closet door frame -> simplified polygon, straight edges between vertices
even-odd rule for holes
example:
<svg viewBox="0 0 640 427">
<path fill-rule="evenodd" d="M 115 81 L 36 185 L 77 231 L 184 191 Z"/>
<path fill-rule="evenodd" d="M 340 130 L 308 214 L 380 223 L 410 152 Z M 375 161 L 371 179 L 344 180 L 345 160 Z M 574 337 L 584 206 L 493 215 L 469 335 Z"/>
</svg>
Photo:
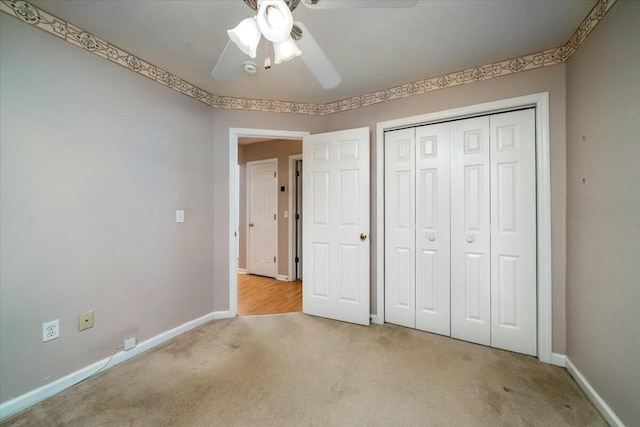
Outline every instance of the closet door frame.
<svg viewBox="0 0 640 427">
<path fill-rule="evenodd" d="M 535 107 L 536 149 L 536 169 L 537 241 L 537 312 L 538 358 L 541 362 L 562 365 L 562 357 L 554 357 L 552 350 L 552 313 L 551 214 L 549 122 L 549 92 L 542 92 L 534 94 L 432 113 L 377 123 L 376 146 L 376 228 L 375 241 L 377 314 L 371 318 L 374 323 L 383 324 L 385 316 L 384 285 L 385 270 L 384 259 L 384 163 L 384 132 L 405 127 L 424 125 L 452 119 L 458 119 L 480 115 L 504 112 L 529 107 Z"/>
</svg>

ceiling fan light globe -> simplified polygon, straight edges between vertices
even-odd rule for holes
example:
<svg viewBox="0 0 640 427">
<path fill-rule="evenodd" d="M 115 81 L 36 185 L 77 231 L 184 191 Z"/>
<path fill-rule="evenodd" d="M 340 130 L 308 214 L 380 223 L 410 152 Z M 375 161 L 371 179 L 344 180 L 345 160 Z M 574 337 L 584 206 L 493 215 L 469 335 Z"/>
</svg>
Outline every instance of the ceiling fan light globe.
<svg viewBox="0 0 640 427">
<path fill-rule="evenodd" d="M 301 55 L 302 53 L 300 49 L 296 45 L 291 36 L 287 39 L 281 42 L 274 42 L 274 51 L 275 55 L 274 64 L 280 64 Z"/>
<path fill-rule="evenodd" d="M 273 42 L 282 42 L 288 38 L 293 26 L 293 18 L 292 14 L 284 0 L 260 0 L 256 18 L 257 24 L 264 37 Z"/>
<path fill-rule="evenodd" d="M 251 17 L 243 20 L 234 28 L 227 31 L 229 37 L 238 47 L 242 52 L 255 59 L 258 45 L 261 37 L 261 33 L 255 18 Z"/>
</svg>

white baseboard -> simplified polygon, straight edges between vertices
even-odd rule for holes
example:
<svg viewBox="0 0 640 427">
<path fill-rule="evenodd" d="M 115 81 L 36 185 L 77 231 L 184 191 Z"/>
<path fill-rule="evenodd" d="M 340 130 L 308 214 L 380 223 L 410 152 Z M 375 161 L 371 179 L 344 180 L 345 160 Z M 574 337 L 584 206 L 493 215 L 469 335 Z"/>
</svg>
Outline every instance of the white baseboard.
<svg viewBox="0 0 640 427">
<path fill-rule="evenodd" d="M 240 274 L 246 274 L 244 275 L 248 274 L 248 273 L 247 269 L 243 268 L 237 268 L 237 273 Z"/>
<path fill-rule="evenodd" d="M 551 362 L 551 364 L 562 367 L 566 367 L 566 356 L 562 354 L 556 353 L 552 353 Z"/>
<path fill-rule="evenodd" d="M 289 277 L 286 275 L 277 275 L 276 278 L 279 281 L 289 281 Z"/>
<path fill-rule="evenodd" d="M 568 357 L 566 357 L 566 369 L 589 398 L 596 408 L 609 424 L 610 425 L 616 427 L 624 427 L 624 425 L 621 421 L 607 404 L 577 368 L 573 365 Z"/>
<path fill-rule="evenodd" d="M 382 324 L 385 322 L 381 322 L 378 318 L 377 315 L 373 314 L 370 314 L 370 317 L 371 323 L 376 324 Z"/>
<path fill-rule="evenodd" d="M 213 312 L 213 319 L 225 319 L 234 317 L 236 317 L 232 315 L 230 311 L 215 311 L 217 312 Z"/>
<path fill-rule="evenodd" d="M 108 357 L 92 364 L 29 392 L 0 404 L 0 420 L 3 420 L 24 410 L 35 404 L 44 400 L 80 382 L 94 374 L 97 371 L 110 359 Z M 213 312 L 193 320 L 141 342 L 135 347 L 129 351 L 116 353 L 112 360 L 102 371 L 106 370 L 155 347 L 175 337 L 215 319 L 221 319 L 231 317 L 229 311 L 223 311 L 219 312 Z"/>
</svg>

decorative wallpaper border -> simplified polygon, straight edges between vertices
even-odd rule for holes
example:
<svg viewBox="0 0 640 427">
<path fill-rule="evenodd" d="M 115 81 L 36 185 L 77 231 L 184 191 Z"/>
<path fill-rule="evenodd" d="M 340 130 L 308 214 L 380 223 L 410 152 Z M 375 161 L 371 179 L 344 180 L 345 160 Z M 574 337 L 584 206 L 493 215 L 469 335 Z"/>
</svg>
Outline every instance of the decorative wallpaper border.
<svg viewBox="0 0 640 427">
<path fill-rule="evenodd" d="M 324 104 L 318 104 L 230 97 L 214 95 L 104 40 L 23 0 L 0 0 L 0 10 L 89 52 L 115 63 L 156 82 L 215 108 L 219 108 L 252 111 L 322 115 L 355 109 L 396 99 L 419 95 L 432 91 L 491 79 L 533 69 L 556 65 L 567 61 L 612 7 L 616 0 L 599 0 L 566 44 L 560 47 L 506 60 L 491 64 L 487 64 L 354 97 Z"/>
</svg>

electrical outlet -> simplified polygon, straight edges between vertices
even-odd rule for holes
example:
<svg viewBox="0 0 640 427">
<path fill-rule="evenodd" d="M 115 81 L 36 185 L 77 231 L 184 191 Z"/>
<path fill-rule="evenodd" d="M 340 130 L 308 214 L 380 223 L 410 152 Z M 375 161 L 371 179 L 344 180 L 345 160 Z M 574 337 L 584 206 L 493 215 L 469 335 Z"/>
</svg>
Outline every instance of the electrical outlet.
<svg viewBox="0 0 640 427">
<path fill-rule="evenodd" d="M 42 323 L 42 332 L 43 334 L 42 339 L 43 343 L 59 337 L 59 319 L 48 322 Z"/>
<path fill-rule="evenodd" d="M 92 328 L 94 325 L 94 312 L 95 311 L 91 310 L 86 312 L 79 315 L 78 318 L 78 325 L 79 331 L 83 331 L 87 329 Z"/>
</svg>

